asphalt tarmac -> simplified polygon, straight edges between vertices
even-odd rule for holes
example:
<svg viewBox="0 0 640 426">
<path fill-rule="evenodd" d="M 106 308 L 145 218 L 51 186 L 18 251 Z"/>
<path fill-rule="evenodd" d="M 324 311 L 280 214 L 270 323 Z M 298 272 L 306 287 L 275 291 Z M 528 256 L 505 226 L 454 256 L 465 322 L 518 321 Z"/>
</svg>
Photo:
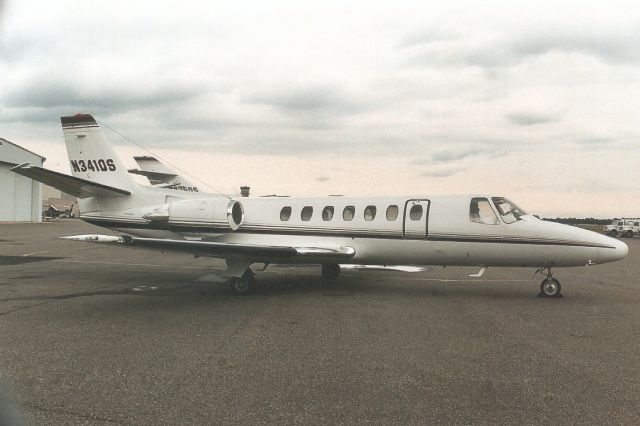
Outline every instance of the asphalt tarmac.
<svg viewBox="0 0 640 426">
<path fill-rule="evenodd" d="M 554 270 L 563 287 L 563 299 L 537 298 L 540 277 L 531 280 L 532 269 L 490 268 L 482 278 L 468 278 L 475 268 L 436 268 L 420 273 L 361 271 L 346 271 L 335 285 L 324 286 L 317 268 L 274 268 L 258 273 L 258 290 L 254 296 L 234 297 L 214 272 L 223 266 L 222 261 L 102 246 L 57 239 L 66 235 L 107 231 L 73 220 L 36 224 L 0 224 L 0 388 L 8 389 L 0 397 L 0 413 L 21 416 L 28 423 L 47 425 L 168 424 L 433 424 L 640 424 L 640 239 L 626 240 L 631 252 L 625 260 L 612 264 Z"/>
</svg>

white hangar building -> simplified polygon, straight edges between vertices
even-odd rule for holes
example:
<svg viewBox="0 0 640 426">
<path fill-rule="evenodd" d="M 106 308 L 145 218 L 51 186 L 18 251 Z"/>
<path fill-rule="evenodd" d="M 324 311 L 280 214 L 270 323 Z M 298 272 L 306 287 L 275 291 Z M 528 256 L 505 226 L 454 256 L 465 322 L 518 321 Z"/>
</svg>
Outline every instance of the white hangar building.
<svg viewBox="0 0 640 426">
<path fill-rule="evenodd" d="M 31 179 L 15 174 L 9 170 L 15 165 L 27 162 L 42 167 L 45 158 L 0 137 L 0 221 L 31 221 L 38 222 L 42 220 L 42 184 Z"/>
</svg>

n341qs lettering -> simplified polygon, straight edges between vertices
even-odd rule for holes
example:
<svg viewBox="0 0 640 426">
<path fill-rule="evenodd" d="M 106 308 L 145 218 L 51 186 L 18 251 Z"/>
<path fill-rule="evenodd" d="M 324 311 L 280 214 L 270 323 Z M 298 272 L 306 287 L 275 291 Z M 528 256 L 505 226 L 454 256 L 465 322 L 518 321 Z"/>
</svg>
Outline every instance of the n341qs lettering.
<svg viewBox="0 0 640 426">
<path fill-rule="evenodd" d="M 85 171 L 101 172 L 116 171 L 116 166 L 113 159 L 92 159 L 84 160 L 80 160 L 70 160 L 72 168 L 74 172 L 87 172 Z"/>
</svg>

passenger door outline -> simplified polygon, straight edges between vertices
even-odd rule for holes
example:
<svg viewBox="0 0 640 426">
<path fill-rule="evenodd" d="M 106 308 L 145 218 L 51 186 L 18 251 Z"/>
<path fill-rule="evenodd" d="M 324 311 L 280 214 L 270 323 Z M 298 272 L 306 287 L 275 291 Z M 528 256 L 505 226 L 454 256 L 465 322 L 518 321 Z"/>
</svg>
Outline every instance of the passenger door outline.
<svg viewBox="0 0 640 426">
<path fill-rule="evenodd" d="M 410 199 L 405 202 L 403 218 L 403 237 L 406 239 L 426 239 L 428 236 L 428 229 L 430 205 L 430 200 L 426 199 Z M 412 206 L 419 204 L 423 207 L 423 214 L 420 220 L 414 221 L 410 219 L 409 214 Z"/>
</svg>

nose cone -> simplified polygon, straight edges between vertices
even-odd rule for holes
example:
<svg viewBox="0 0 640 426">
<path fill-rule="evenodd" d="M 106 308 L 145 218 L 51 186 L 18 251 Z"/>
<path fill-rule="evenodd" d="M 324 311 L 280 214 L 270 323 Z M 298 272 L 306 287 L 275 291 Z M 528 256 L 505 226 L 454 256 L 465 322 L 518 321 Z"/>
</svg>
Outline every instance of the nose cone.
<svg viewBox="0 0 640 426">
<path fill-rule="evenodd" d="M 611 246 L 615 248 L 609 249 L 600 249 L 600 263 L 612 262 L 620 260 L 626 257 L 628 253 L 628 246 L 623 242 L 613 238 L 607 237 Z"/>
<path fill-rule="evenodd" d="M 626 244 L 619 240 L 617 240 L 616 243 L 616 260 L 620 260 L 625 258 L 629 252 L 629 248 Z"/>
</svg>

